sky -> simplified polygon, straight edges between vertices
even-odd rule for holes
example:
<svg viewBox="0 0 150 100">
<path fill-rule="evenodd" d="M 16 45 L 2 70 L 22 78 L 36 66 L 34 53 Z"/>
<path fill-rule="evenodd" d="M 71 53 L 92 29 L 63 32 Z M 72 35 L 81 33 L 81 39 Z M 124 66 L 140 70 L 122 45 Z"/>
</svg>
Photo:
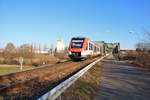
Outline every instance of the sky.
<svg viewBox="0 0 150 100">
<path fill-rule="evenodd" d="M 5 47 L 6 43 L 11 42 L 16 45 L 20 45 L 26 43 L 38 43 L 50 45 L 52 44 L 55 45 L 58 38 L 63 38 L 66 46 L 68 46 L 71 37 L 78 36 L 87 37 L 94 41 L 117 42 L 121 42 L 121 49 L 135 49 L 135 44 L 143 38 L 143 32 L 146 28 L 146 30 L 150 30 L 150 0 L 0 0 L 0 47 Z"/>
</svg>

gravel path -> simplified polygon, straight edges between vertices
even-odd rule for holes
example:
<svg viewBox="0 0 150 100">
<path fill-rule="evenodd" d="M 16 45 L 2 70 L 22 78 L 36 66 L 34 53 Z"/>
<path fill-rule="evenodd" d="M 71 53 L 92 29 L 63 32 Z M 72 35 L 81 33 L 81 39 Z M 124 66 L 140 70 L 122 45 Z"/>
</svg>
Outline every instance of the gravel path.
<svg viewBox="0 0 150 100">
<path fill-rule="evenodd" d="M 96 95 L 94 100 L 150 100 L 150 72 L 147 71 L 141 68 L 130 65 L 123 61 L 118 61 L 111 56 L 109 56 L 105 61 L 105 62 L 103 66 L 103 70 L 101 84 L 99 88 L 99 90 Z"/>
</svg>

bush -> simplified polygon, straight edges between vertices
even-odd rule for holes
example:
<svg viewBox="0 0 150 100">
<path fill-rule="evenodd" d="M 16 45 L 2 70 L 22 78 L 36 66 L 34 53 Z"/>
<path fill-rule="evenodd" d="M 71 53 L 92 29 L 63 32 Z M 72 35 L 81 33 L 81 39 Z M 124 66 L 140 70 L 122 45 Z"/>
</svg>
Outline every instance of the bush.
<svg viewBox="0 0 150 100">
<path fill-rule="evenodd" d="M 150 68 L 150 54 L 146 54 L 148 53 L 142 50 L 137 50 L 135 51 L 128 51 L 126 56 L 123 57 L 123 59 L 128 60 L 132 60 L 132 63 L 139 66 L 148 68 L 149 70 Z"/>
<path fill-rule="evenodd" d="M 5 64 L 14 64 L 18 65 L 20 63 L 15 59 L 6 59 L 2 62 Z"/>
<path fill-rule="evenodd" d="M 0 58 L 0 64 L 4 64 L 4 58 Z"/>
<path fill-rule="evenodd" d="M 34 56 L 32 57 L 24 57 L 23 56 L 24 60 L 23 64 L 25 65 L 29 65 L 36 66 L 43 65 L 43 62 L 45 64 L 56 63 L 58 60 L 58 58 L 52 55 L 44 54 L 34 54 Z M 9 57 L 5 56 L 7 57 L 3 56 L 1 56 L 0 59 L 0 64 L 19 64 L 19 61 L 18 60 L 20 56 L 16 55 L 18 54 L 13 54 L 13 55 Z"/>
<path fill-rule="evenodd" d="M 67 52 L 63 51 L 65 52 L 55 53 L 54 56 L 60 59 L 67 59 L 68 57 L 68 56 Z"/>
</svg>

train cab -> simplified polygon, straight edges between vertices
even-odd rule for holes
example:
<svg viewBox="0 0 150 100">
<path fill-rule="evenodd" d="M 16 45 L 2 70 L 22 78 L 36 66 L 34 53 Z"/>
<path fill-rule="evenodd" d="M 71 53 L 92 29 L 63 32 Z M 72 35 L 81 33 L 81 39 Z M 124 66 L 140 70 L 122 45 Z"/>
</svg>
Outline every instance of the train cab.
<svg viewBox="0 0 150 100">
<path fill-rule="evenodd" d="M 83 37 L 73 37 L 70 42 L 69 49 L 68 50 L 68 54 L 71 59 L 84 59 L 89 57 L 95 54 L 95 51 L 99 50 L 98 49 L 96 45 L 87 38 Z"/>
</svg>

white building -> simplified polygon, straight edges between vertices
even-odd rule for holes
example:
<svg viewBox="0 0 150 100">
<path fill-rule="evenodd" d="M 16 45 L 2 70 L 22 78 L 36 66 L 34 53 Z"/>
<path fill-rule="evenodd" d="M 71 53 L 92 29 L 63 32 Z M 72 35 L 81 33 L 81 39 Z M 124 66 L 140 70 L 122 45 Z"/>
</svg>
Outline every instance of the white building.
<svg viewBox="0 0 150 100">
<path fill-rule="evenodd" d="M 34 53 L 43 54 L 49 54 L 49 51 L 39 50 L 33 50 Z"/>
<path fill-rule="evenodd" d="M 38 44 L 32 44 L 33 48 L 33 52 L 39 54 L 49 54 L 50 48 L 49 49 L 45 43 L 44 45 Z"/>
<path fill-rule="evenodd" d="M 58 39 L 56 45 L 56 52 L 60 52 L 66 49 L 65 48 L 65 47 L 63 39 Z"/>
</svg>

